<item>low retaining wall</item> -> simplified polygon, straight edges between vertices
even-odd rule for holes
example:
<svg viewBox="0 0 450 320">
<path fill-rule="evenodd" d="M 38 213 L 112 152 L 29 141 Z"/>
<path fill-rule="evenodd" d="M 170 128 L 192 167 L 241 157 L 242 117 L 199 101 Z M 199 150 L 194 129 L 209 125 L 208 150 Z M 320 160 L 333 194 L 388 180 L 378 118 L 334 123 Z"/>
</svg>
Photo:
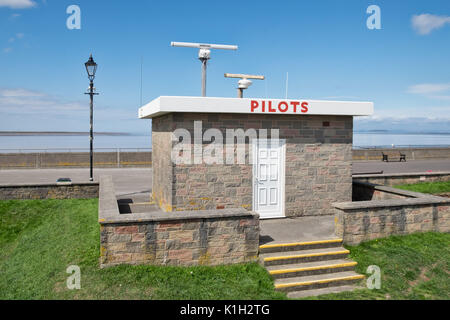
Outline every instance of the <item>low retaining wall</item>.
<svg viewBox="0 0 450 320">
<path fill-rule="evenodd" d="M 104 267 L 123 264 L 180 265 L 214 265 L 240 263 L 253 261 L 257 261 L 259 241 L 259 215 L 241 208 L 235 209 L 184 211 L 167 213 L 156 209 L 151 212 L 124 214 L 120 214 L 115 195 L 111 176 L 103 176 L 100 180 L 99 219 L 101 231 L 101 243 L 100 266 Z"/>
<path fill-rule="evenodd" d="M 99 193 L 99 184 L 94 182 L 90 183 L 76 183 L 60 185 L 61 184 L 45 184 L 23 185 L 0 185 L 0 200 L 11 200 L 18 199 L 22 200 L 27 199 L 69 199 L 73 198 L 80 199 L 97 198 Z"/>
<path fill-rule="evenodd" d="M 413 184 L 423 182 L 431 182 L 446 181 L 450 181 L 450 172 L 427 172 L 423 173 L 407 173 L 389 174 L 367 175 L 353 175 L 353 181 L 365 182 L 382 185 L 389 186 L 404 184 Z"/>
<path fill-rule="evenodd" d="M 29 168 L 66 168 L 89 167 L 90 163 L 89 156 L 89 152 L 61 152 L 57 153 L 51 152 L 37 152 L 33 153 L 0 153 L 0 169 Z M 119 151 L 115 152 L 94 152 L 94 167 L 151 167 L 152 161 L 152 156 L 151 152 L 128 152 Z"/>
<path fill-rule="evenodd" d="M 360 160 L 373 160 L 382 161 L 382 151 L 386 154 L 394 154 L 397 156 L 392 159 L 399 161 L 399 152 L 406 155 L 406 160 L 419 160 L 442 159 L 450 159 L 450 148 L 442 148 L 400 148 L 366 149 L 357 149 L 353 150 L 353 160 L 357 161 Z"/>
<path fill-rule="evenodd" d="M 352 191 L 352 202 L 359 201 L 382 200 L 396 199 L 400 199 L 413 198 L 420 197 L 421 193 L 412 192 L 374 184 L 357 181 L 354 181 Z"/>
<path fill-rule="evenodd" d="M 413 192 L 400 190 L 384 186 L 371 185 L 374 189 L 373 194 L 386 192 L 399 198 L 395 199 L 347 202 L 339 203 L 334 203 L 335 211 L 335 232 L 337 236 L 342 237 L 344 243 L 354 245 L 363 241 L 395 235 L 399 235 L 429 231 L 450 232 L 450 199 Z M 366 184 L 363 189 L 370 188 L 370 184 Z"/>
</svg>

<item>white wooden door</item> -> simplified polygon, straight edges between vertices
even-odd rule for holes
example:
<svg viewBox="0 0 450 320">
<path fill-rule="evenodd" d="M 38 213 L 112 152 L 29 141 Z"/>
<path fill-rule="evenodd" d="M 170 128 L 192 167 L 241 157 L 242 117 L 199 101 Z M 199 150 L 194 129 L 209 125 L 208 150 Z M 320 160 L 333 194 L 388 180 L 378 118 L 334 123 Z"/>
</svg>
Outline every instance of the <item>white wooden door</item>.
<svg viewBox="0 0 450 320">
<path fill-rule="evenodd" d="M 285 140 L 255 140 L 253 142 L 253 210 L 260 214 L 260 219 L 269 218 L 275 218 L 284 217 L 284 178 L 285 156 Z"/>
</svg>

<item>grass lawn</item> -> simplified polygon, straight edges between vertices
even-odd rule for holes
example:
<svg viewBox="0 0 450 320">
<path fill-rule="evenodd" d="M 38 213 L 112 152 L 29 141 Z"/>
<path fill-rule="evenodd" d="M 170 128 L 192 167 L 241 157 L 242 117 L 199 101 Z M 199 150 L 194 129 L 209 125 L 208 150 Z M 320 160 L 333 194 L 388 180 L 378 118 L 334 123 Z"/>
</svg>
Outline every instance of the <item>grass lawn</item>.
<svg viewBox="0 0 450 320">
<path fill-rule="evenodd" d="M 345 246 L 350 250 L 352 259 L 358 262 L 356 269 L 357 273 L 366 274 L 367 266 L 374 265 L 380 266 L 381 271 L 381 288 L 377 290 L 362 289 L 351 292 L 319 296 L 320 299 L 446 299 L 450 299 L 450 234 L 430 232 L 426 233 L 418 233 L 405 236 L 397 236 L 369 241 L 356 246 Z M 364 285 L 366 280 L 361 283 Z M 314 297 L 309 299 L 318 299 Z"/>
<path fill-rule="evenodd" d="M 412 184 L 399 185 L 393 186 L 396 188 L 411 191 L 424 193 L 435 194 L 450 193 L 450 181 L 446 181 L 444 182 L 427 182 Z"/>
<path fill-rule="evenodd" d="M 271 278 L 264 269 L 256 263 L 230 266 L 210 267 L 166 267 L 144 266 L 120 266 L 104 269 L 98 269 L 99 241 L 99 227 L 97 221 L 97 200 L 38 200 L 0 201 L 0 299 L 283 299 L 286 295 L 274 291 Z M 357 271 L 364 274 L 368 265 L 376 264 L 382 269 L 382 290 L 363 290 L 319 297 L 326 299 L 449 299 L 450 289 L 449 275 L 450 253 L 450 234 L 425 233 L 399 237 L 392 237 L 364 243 L 354 247 L 349 247 L 353 259 L 359 262 Z M 70 290 L 66 288 L 66 280 L 69 275 L 65 271 L 69 265 L 78 265 L 81 269 L 81 290 Z"/>
<path fill-rule="evenodd" d="M 97 222 L 98 200 L 42 200 L 0 201 L 0 299 L 283 299 L 284 295 L 274 291 L 271 278 L 262 267 L 255 263 L 230 266 L 208 267 L 185 267 L 121 266 L 103 269 L 98 268 L 99 244 L 99 226 Z M 66 280 L 70 275 L 64 272 L 69 265 L 78 265 L 81 269 L 81 290 L 67 290 Z"/>
</svg>

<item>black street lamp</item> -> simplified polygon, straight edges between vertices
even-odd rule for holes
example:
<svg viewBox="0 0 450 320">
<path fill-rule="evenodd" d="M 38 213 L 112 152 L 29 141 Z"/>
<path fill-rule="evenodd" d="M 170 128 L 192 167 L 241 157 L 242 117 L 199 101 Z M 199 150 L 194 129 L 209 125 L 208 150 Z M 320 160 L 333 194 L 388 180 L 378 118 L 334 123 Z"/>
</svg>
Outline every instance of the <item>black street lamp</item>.
<svg viewBox="0 0 450 320">
<path fill-rule="evenodd" d="M 87 71 L 90 82 L 89 92 L 85 93 L 90 95 L 90 181 L 93 181 L 93 97 L 94 95 L 98 95 L 98 93 L 94 93 L 94 87 L 93 80 L 94 80 L 97 67 L 97 63 L 93 60 L 91 53 L 89 60 L 85 63 L 86 72 Z"/>
</svg>

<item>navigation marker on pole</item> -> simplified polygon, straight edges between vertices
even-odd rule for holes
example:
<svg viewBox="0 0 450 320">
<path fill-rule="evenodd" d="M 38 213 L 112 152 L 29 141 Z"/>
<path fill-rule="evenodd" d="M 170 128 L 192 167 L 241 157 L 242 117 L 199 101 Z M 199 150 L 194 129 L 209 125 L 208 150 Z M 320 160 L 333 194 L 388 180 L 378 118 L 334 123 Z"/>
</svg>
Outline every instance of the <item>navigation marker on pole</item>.
<svg viewBox="0 0 450 320">
<path fill-rule="evenodd" d="M 248 89 L 249 86 L 252 85 L 252 81 L 247 79 L 252 79 L 263 80 L 266 78 L 265 77 L 261 75 L 257 75 L 237 74 L 226 73 L 223 75 L 227 78 L 238 78 L 242 79 L 238 81 L 238 96 L 239 98 L 243 98 L 243 90 Z"/>
<path fill-rule="evenodd" d="M 171 46 L 182 47 L 199 48 L 198 58 L 202 63 L 202 96 L 205 97 L 206 95 L 206 67 L 207 62 L 210 58 L 210 50 L 213 49 L 234 50 L 238 50 L 238 46 L 234 45 L 209 44 L 198 43 L 176 42 L 171 42 Z"/>
</svg>

